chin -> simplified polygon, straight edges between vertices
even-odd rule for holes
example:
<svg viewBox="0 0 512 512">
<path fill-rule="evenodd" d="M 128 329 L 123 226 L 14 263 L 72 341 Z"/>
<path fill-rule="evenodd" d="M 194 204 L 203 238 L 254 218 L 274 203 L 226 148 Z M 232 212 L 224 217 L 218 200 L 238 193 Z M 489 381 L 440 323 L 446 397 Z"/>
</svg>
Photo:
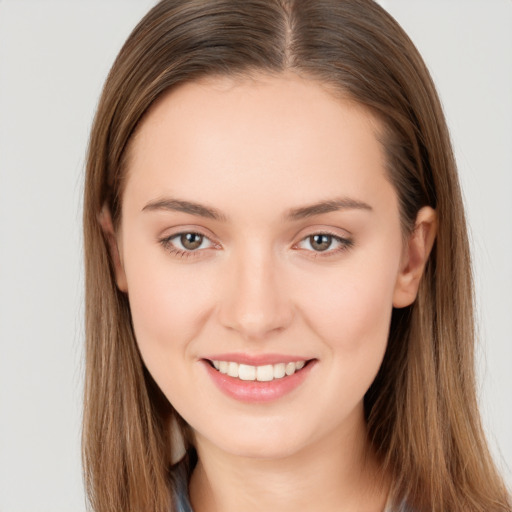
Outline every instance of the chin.
<svg viewBox="0 0 512 512">
<path fill-rule="evenodd" d="M 256 442 L 253 440 L 250 442 L 236 442 L 224 447 L 224 450 L 233 456 L 250 459 L 269 460 L 285 459 L 296 454 L 303 446 L 296 446 L 292 443 L 276 442 L 260 441 Z"/>
<path fill-rule="evenodd" d="M 271 421 L 258 422 L 251 428 L 240 426 L 225 425 L 216 432 L 210 429 L 207 440 L 209 444 L 215 445 L 216 449 L 235 457 L 266 460 L 271 459 L 284 459 L 300 452 L 310 444 L 314 435 L 314 431 L 309 433 L 297 431 L 293 426 L 280 424 L 276 425 Z"/>
</svg>

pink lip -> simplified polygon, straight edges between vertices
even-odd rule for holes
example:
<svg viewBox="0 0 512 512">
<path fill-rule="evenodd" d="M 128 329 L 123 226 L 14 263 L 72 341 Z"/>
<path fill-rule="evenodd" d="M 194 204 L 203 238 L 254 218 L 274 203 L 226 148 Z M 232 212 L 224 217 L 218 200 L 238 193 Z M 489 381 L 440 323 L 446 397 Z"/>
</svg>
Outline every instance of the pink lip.
<svg viewBox="0 0 512 512">
<path fill-rule="evenodd" d="M 259 366 L 271 364 L 305 361 L 312 359 L 301 356 L 277 354 L 256 354 L 226 353 L 221 354 L 216 354 L 203 358 L 212 361 L 222 361 L 235 362 L 239 364 L 245 364 L 253 366 Z"/>
<path fill-rule="evenodd" d="M 310 373 L 312 368 L 316 365 L 316 360 L 312 360 L 303 368 L 292 375 L 266 382 L 252 381 L 244 381 L 221 373 L 211 366 L 207 360 L 201 360 L 208 374 L 216 386 L 226 395 L 239 401 L 250 403 L 262 403 L 276 400 L 290 393 L 301 385 Z M 240 361 L 224 356 L 221 360 L 225 360 L 238 362 Z M 288 358 L 286 361 L 290 362 L 294 360 Z M 263 362 L 258 365 L 268 364 L 272 364 Z M 298 357 L 297 361 L 304 360 Z M 249 364 L 241 361 L 239 362 L 243 364 Z"/>
</svg>

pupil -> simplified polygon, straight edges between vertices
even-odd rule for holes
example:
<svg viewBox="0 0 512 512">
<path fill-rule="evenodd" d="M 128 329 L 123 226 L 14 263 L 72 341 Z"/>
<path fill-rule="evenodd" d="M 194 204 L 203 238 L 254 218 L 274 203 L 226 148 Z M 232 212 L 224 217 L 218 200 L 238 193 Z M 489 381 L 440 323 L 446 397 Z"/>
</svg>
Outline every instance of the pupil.
<svg viewBox="0 0 512 512">
<path fill-rule="evenodd" d="M 332 236 L 323 234 L 318 234 L 320 235 L 313 235 L 310 239 L 311 245 L 315 250 L 319 251 L 323 251 L 327 250 L 330 246 L 332 241 Z"/>
<path fill-rule="evenodd" d="M 189 250 L 193 250 L 198 248 L 201 244 L 203 239 L 202 235 L 195 233 L 187 233 L 180 236 L 180 241 L 183 246 L 184 247 Z"/>
</svg>

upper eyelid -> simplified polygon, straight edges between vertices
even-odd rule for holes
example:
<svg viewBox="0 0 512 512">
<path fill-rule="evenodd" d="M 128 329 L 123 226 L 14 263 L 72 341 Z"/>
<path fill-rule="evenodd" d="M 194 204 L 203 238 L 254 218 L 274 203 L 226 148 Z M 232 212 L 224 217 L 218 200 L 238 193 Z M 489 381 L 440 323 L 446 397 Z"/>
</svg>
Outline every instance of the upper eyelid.
<svg viewBox="0 0 512 512">
<path fill-rule="evenodd" d="M 158 241 L 169 240 L 175 237 L 186 234 L 193 233 L 200 235 L 208 239 L 214 243 L 218 243 L 216 236 L 212 234 L 210 230 L 197 226 L 181 226 L 173 228 L 168 228 L 160 232 L 164 234 L 160 234 L 156 237 Z"/>
<path fill-rule="evenodd" d="M 160 238 L 160 243 L 168 245 L 172 243 L 173 239 L 179 239 L 182 235 L 189 234 L 196 234 L 202 237 L 210 242 L 210 246 L 206 248 L 200 249 L 195 249 L 195 250 L 183 248 L 176 248 L 177 250 L 191 253 L 198 252 L 201 250 L 204 250 L 219 247 L 220 244 L 212 239 L 212 237 L 206 235 L 198 231 L 188 230 L 190 231 L 182 231 Z"/>
<path fill-rule="evenodd" d="M 298 232 L 296 236 L 300 236 L 303 238 L 313 235 L 318 234 L 326 234 L 334 236 L 341 238 L 349 238 L 353 236 L 353 233 L 348 229 L 337 226 L 333 226 L 326 224 L 319 224 L 317 225 L 311 225 L 301 229 Z"/>
<path fill-rule="evenodd" d="M 312 228 L 303 229 L 293 238 L 298 239 L 298 242 L 294 242 L 294 245 L 312 236 L 317 235 L 327 235 L 340 240 L 351 240 L 353 237 L 352 233 L 345 229 L 340 228 L 316 226 Z"/>
</svg>

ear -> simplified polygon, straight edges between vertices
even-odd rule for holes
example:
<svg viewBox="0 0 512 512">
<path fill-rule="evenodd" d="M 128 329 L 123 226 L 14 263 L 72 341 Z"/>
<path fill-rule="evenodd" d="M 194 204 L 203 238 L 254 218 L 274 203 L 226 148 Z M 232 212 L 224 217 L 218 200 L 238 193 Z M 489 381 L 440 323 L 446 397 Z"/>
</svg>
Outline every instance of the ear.
<svg viewBox="0 0 512 512">
<path fill-rule="evenodd" d="M 414 228 L 405 245 L 401 263 L 401 267 L 397 279 L 393 296 L 393 306 L 396 308 L 402 308 L 408 306 L 413 303 L 416 298 L 421 278 L 436 237 L 437 229 L 437 216 L 435 210 L 430 207 L 423 207 L 418 212 Z"/>
<path fill-rule="evenodd" d="M 98 217 L 98 219 L 108 245 L 109 252 L 114 269 L 117 287 L 123 292 L 127 292 L 127 282 L 123 264 L 120 255 L 118 247 L 118 240 L 114 230 L 111 213 L 108 207 L 104 205 Z"/>
</svg>

